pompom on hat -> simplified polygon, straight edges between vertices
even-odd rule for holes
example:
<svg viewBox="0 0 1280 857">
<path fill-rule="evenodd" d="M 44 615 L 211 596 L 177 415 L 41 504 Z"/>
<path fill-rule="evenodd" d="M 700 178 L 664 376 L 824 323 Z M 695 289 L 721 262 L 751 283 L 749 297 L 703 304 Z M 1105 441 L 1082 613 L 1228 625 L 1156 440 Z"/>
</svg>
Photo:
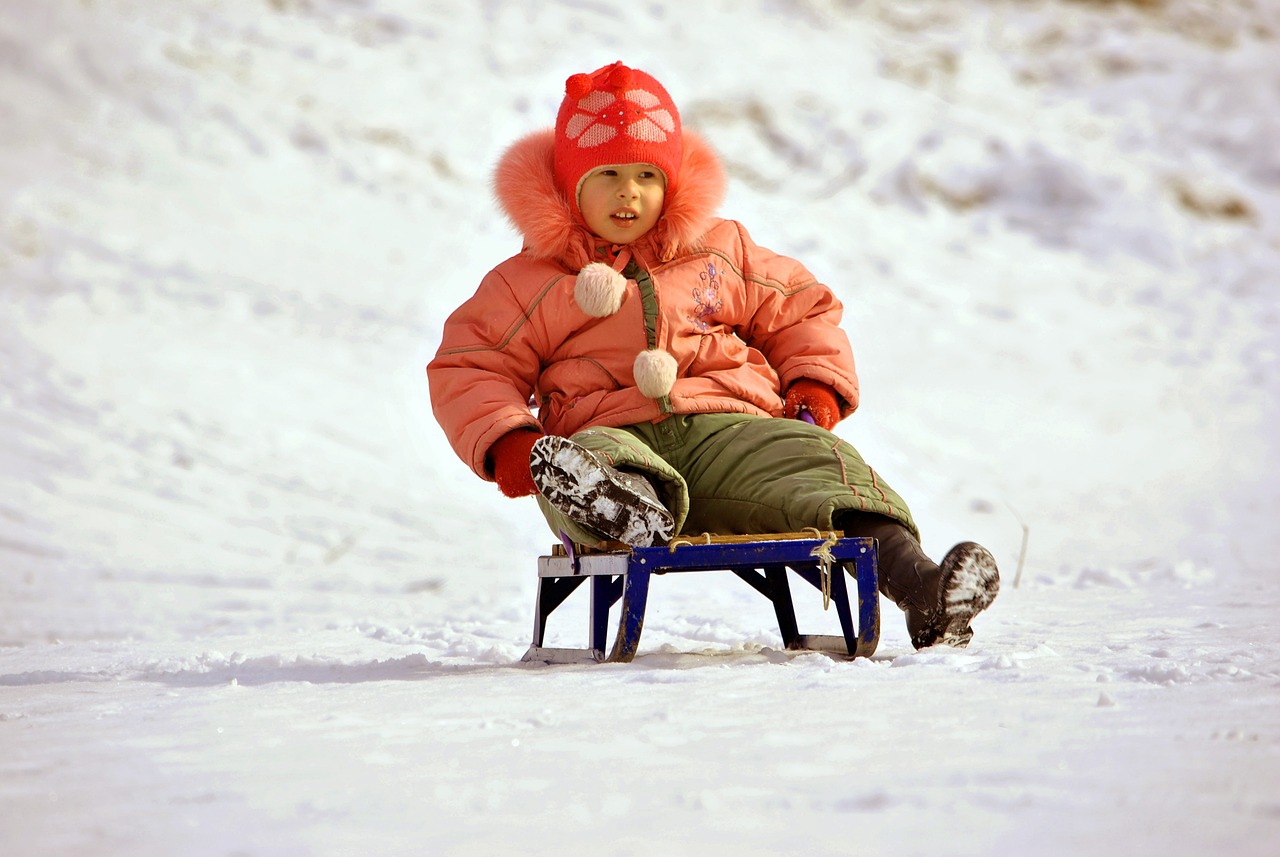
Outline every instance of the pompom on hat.
<svg viewBox="0 0 1280 857">
<path fill-rule="evenodd" d="M 556 184 L 570 205 L 574 216 L 581 222 L 578 196 L 582 181 L 591 171 L 601 166 L 646 163 L 657 166 L 665 175 L 667 194 L 671 193 L 678 180 L 682 154 L 681 124 L 676 106 L 663 86 L 649 74 L 617 62 L 587 74 L 575 74 L 568 78 L 555 126 L 554 175 Z"/>
</svg>

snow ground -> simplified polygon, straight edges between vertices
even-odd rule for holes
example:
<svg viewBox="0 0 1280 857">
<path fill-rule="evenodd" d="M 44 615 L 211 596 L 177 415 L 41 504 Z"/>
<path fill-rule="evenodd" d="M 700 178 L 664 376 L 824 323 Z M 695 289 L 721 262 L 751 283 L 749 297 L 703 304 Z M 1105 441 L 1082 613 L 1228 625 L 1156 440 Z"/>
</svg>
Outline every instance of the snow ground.
<svg viewBox="0 0 1280 857">
<path fill-rule="evenodd" d="M 401 0 L 10 1 L 0 6 L 0 813 L 0 840 L 11 855 L 664 854 L 1273 854 L 1280 846 L 1280 585 L 1276 576 L 1280 305 L 1280 5 L 1274 2 L 1001 0 L 968 5 L 926 0 L 471 4 Z M 734 178 L 725 212 L 746 222 L 760 243 L 801 258 L 844 298 L 865 391 L 863 409 L 839 428 L 912 503 L 932 553 L 974 537 L 998 554 L 1006 587 L 968 649 L 913 652 L 891 607 L 876 658 L 851 663 L 784 651 L 766 603 L 728 575 L 658 580 L 635 664 L 547 669 L 518 665 L 531 627 L 534 560 L 551 542 L 532 502 L 507 501 L 456 462 L 430 416 L 423 373 L 446 315 L 517 242 L 491 202 L 487 174 L 507 142 L 552 120 L 565 76 L 620 58 L 655 73 L 725 157 Z M 556 614 L 551 644 L 579 642 L 581 604 Z M 831 618 L 806 604 L 813 630 Z"/>
</svg>

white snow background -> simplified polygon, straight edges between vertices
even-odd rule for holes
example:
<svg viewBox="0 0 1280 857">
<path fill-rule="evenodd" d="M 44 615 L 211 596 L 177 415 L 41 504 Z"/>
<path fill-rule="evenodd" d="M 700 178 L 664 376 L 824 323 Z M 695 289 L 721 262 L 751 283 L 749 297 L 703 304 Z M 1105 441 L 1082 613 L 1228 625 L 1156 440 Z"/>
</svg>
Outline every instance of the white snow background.
<svg viewBox="0 0 1280 857">
<path fill-rule="evenodd" d="M 1154 0 L 490 2 L 430 0 L 2 0 L 0 27 L 0 847 L 4 855 L 1271 855 L 1280 852 L 1280 586 L 1280 488 L 1280 2 Z M 552 122 L 566 76 L 619 59 L 653 72 L 727 161 L 733 179 L 723 214 L 743 220 L 760 243 L 801 259 L 842 297 L 865 391 L 861 411 L 838 428 L 913 505 L 931 554 L 973 537 L 997 553 L 1006 585 L 967 649 L 913 651 L 891 604 L 876 657 L 855 662 L 784 651 L 768 603 L 730 574 L 655 579 L 640 655 L 632 665 L 521 666 L 531 630 L 536 559 L 553 541 L 531 500 L 509 501 L 457 462 L 431 417 L 424 371 L 447 315 L 519 241 L 491 200 L 490 170 L 510 141 Z M 586 615 L 572 601 L 554 616 L 549 644 L 581 645 Z M 834 617 L 805 599 L 801 624 L 827 634 Z"/>
</svg>

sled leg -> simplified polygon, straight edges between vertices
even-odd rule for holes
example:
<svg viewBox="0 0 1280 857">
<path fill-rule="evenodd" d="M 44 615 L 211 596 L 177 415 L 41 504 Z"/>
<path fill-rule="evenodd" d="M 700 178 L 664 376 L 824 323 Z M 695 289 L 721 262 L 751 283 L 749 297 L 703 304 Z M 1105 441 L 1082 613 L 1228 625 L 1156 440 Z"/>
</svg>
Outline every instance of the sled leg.
<svg viewBox="0 0 1280 857">
<path fill-rule="evenodd" d="M 611 662 L 629 663 L 634 659 L 639 643 L 642 630 L 650 580 L 650 570 L 632 560 L 627 573 L 622 580 L 621 607 L 617 635 L 614 646 L 607 660 Z"/>
<path fill-rule="evenodd" d="M 772 593 L 768 596 L 772 602 L 785 648 L 790 649 L 797 645 L 799 638 L 798 625 L 785 566 L 771 566 L 765 569 L 765 575 L 771 586 Z"/>
<path fill-rule="evenodd" d="M 845 564 L 846 570 L 855 575 L 859 609 L 859 629 L 856 650 L 850 652 L 856 657 L 871 657 L 877 649 L 880 632 L 880 604 L 878 586 L 878 568 L 875 548 L 873 546 L 869 551 L 852 561 Z"/>
<path fill-rule="evenodd" d="M 606 576 L 592 576 L 590 590 L 589 628 L 589 642 L 590 648 L 596 651 L 602 658 L 607 632 L 610 603 L 608 593 L 611 578 Z"/>
<path fill-rule="evenodd" d="M 859 637 L 858 630 L 854 624 L 850 602 L 849 592 L 847 587 L 843 567 L 830 575 L 830 593 L 831 601 L 835 605 L 847 651 L 852 656 L 857 656 L 859 647 Z"/>
</svg>

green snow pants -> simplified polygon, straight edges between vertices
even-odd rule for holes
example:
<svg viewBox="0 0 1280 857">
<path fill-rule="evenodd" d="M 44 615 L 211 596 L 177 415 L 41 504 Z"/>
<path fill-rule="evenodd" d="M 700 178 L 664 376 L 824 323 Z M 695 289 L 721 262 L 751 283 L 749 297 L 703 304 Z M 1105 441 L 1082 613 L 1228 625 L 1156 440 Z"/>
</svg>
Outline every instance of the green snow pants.
<svg viewBox="0 0 1280 857">
<path fill-rule="evenodd" d="M 575 434 L 571 440 L 603 456 L 613 466 L 647 475 L 675 519 L 677 532 L 685 534 L 740 534 L 794 532 L 813 527 L 830 531 L 842 511 L 863 511 L 885 515 L 905 525 L 918 540 L 918 531 L 905 501 L 870 468 L 852 445 L 824 429 L 799 420 L 736 414 L 673 415 L 659 422 L 617 427 L 592 427 Z M 576 524 L 538 497 L 539 505 L 551 529 L 583 544 L 600 544 L 600 536 Z"/>
</svg>

